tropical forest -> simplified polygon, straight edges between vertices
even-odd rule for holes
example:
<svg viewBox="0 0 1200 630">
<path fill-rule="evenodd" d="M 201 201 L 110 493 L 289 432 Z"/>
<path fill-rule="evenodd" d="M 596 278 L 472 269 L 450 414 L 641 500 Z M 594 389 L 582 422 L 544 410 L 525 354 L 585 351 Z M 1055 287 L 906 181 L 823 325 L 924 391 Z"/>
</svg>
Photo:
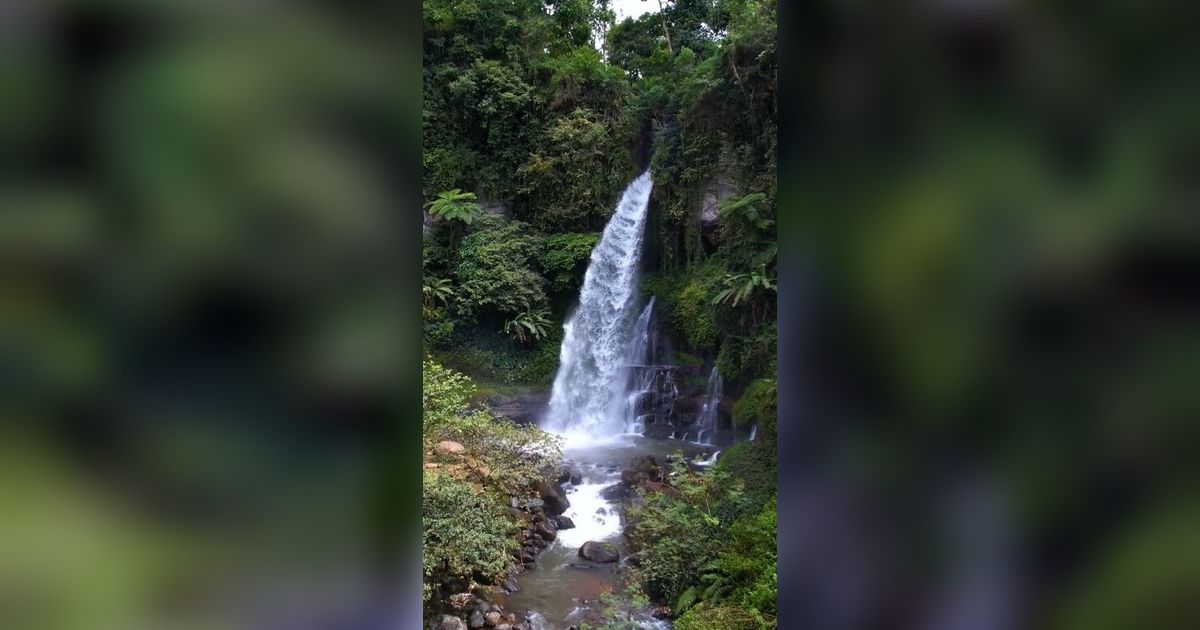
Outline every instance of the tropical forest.
<svg viewBox="0 0 1200 630">
<path fill-rule="evenodd" d="M 606 0 L 426 0 L 423 9 L 423 559 L 425 624 L 436 629 L 776 628 L 776 277 L 777 92 L 775 4 L 758 0 L 682 0 L 649 5 L 641 15 L 620 18 Z"/>
</svg>

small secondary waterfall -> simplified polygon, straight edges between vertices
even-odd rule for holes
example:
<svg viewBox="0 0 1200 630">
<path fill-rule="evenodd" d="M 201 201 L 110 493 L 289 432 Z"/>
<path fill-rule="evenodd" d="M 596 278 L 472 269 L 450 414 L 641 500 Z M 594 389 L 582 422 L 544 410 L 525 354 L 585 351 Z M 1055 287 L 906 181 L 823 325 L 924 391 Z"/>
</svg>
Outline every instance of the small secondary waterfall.
<svg viewBox="0 0 1200 630">
<path fill-rule="evenodd" d="M 671 366 L 658 365 L 659 351 L 653 321 L 653 308 L 656 300 L 652 296 L 638 318 L 627 358 L 627 368 L 625 396 L 624 424 L 626 433 L 643 434 L 648 424 L 668 422 L 672 415 L 674 403 L 679 394 Z"/>
<path fill-rule="evenodd" d="M 715 365 L 710 373 L 708 381 L 706 401 L 702 407 L 697 417 L 697 434 L 696 441 L 703 444 L 710 444 L 716 428 L 717 408 L 723 396 L 723 379 Z"/>
<path fill-rule="evenodd" d="M 756 424 L 752 426 L 751 432 L 749 437 L 749 441 L 755 441 L 756 439 L 756 434 L 757 426 Z"/>
<path fill-rule="evenodd" d="M 576 433 L 594 437 L 616 434 L 624 429 L 629 379 L 624 371 L 631 347 L 638 286 L 638 274 L 646 215 L 652 184 L 650 173 L 646 171 L 630 183 L 592 253 L 581 291 L 578 307 L 565 323 L 558 371 L 555 378 L 544 424 L 546 429 L 559 434 Z"/>
</svg>

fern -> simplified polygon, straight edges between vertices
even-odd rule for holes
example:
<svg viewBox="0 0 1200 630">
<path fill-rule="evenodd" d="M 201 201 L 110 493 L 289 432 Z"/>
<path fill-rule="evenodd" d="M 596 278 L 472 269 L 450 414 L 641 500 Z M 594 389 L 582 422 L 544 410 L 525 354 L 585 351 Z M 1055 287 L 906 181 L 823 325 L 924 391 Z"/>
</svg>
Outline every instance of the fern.
<svg viewBox="0 0 1200 630">
<path fill-rule="evenodd" d="M 675 606 L 675 610 L 677 613 L 681 613 L 696 603 L 697 595 L 697 590 L 694 585 L 683 592 L 678 599 Z"/>
</svg>

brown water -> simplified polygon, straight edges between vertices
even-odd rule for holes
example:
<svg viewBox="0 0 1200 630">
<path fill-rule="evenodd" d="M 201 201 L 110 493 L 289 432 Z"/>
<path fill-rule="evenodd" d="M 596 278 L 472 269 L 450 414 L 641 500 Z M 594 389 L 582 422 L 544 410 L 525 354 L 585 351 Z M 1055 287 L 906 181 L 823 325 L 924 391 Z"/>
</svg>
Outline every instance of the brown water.
<svg viewBox="0 0 1200 630">
<path fill-rule="evenodd" d="M 611 504 L 598 495 L 602 489 L 620 482 L 620 474 L 635 458 L 651 454 L 661 459 L 680 451 L 690 460 L 707 456 L 713 448 L 678 440 L 649 438 L 638 435 L 621 435 L 606 443 L 568 444 L 563 454 L 584 477 L 577 487 L 565 486 L 571 505 L 565 514 L 576 523 L 576 528 L 559 531 L 559 537 L 537 557 L 538 566 L 518 577 L 519 591 L 504 597 L 504 607 L 531 615 L 536 630 L 563 630 L 587 620 L 596 610 L 599 597 L 607 591 L 620 592 L 623 579 L 629 578 L 623 561 L 611 564 L 595 564 L 578 556 L 578 548 L 588 540 L 613 543 L 625 557 L 626 550 L 621 535 L 621 520 Z M 669 622 L 655 620 L 646 615 L 643 628 L 670 628 Z"/>
</svg>

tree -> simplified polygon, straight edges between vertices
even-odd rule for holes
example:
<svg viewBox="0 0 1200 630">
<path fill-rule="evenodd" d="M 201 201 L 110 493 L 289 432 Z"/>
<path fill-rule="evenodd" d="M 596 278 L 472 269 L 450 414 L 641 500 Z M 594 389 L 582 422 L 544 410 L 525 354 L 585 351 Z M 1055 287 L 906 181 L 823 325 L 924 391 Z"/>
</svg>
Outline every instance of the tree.
<svg viewBox="0 0 1200 630">
<path fill-rule="evenodd" d="M 481 214 L 481 208 L 475 201 L 477 196 L 472 192 L 464 192 L 457 188 L 451 190 L 439 193 L 436 199 L 426 204 L 430 215 L 442 219 L 459 221 L 468 225 L 474 222 Z"/>
</svg>

